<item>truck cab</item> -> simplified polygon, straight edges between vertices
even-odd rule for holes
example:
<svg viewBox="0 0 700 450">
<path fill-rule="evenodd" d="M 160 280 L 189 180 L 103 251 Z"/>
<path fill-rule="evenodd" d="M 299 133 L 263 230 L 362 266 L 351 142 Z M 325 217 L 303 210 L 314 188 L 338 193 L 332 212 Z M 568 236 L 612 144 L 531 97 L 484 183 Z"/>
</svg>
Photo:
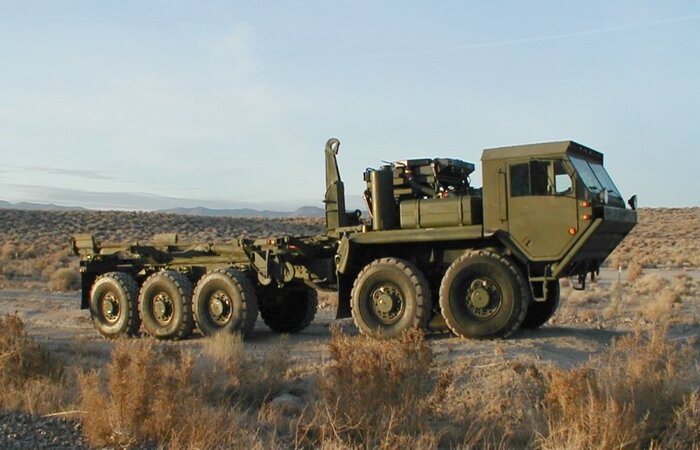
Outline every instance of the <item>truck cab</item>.
<svg viewBox="0 0 700 450">
<path fill-rule="evenodd" d="M 424 328 L 442 318 L 456 335 L 479 338 L 507 336 L 520 327 L 535 328 L 545 323 L 553 314 L 559 303 L 559 278 L 575 275 L 583 288 L 588 273 L 597 272 L 605 259 L 636 224 L 636 197 L 630 198 L 628 210 L 622 196 L 604 167 L 602 153 L 571 141 L 486 149 L 482 155 L 483 188 L 471 186 L 470 175 L 476 168 L 474 164 L 455 158 L 427 158 L 397 161 L 364 172 L 367 187 L 364 195 L 370 218 L 365 220 L 338 207 L 344 205 L 342 184 L 335 159 L 339 145 L 338 140 L 331 140 L 333 152 L 327 151 L 327 235 L 336 237 L 339 243 L 335 258 L 339 299 L 338 317 L 352 316 L 362 331 L 394 337 L 410 327 Z"/>
<path fill-rule="evenodd" d="M 636 198 L 630 199 L 631 209 L 626 209 L 625 201 L 604 167 L 603 154 L 572 141 L 487 149 L 482 154 L 484 186 L 484 229 L 499 235 L 501 240 L 531 266 L 538 275 L 556 279 L 565 276 L 581 275 L 598 270 L 603 261 L 622 240 L 636 223 Z"/>
</svg>

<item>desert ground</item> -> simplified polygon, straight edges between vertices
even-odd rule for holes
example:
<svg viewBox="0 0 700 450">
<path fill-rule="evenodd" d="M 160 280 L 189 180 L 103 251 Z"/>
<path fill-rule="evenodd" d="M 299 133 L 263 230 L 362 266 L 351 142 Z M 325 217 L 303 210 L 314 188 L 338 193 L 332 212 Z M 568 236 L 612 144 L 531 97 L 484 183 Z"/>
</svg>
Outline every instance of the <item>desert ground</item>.
<svg viewBox="0 0 700 450">
<path fill-rule="evenodd" d="M 321 292 L 317 319 L 301 333 L 282 336 L 271 331 L 259 320 L 249 337 L 206 338 L 197 336 L 178 342 L 153 342 L 147 338 L 107 341 L 93 329 L 88 311 L 79 309 L 77 261 L 68 250 L 68 235 L 78 232 L 93 232 L 99 241 L 124 242 L 147 239 L 157 233 L 177 232 L 183 241 L 220 241 L 242 236 L 317 234 L 324 224 L 316 219 L 232 219 L 121 212 L 62 212 L 0 211 L 0 313 L 3 336 L 0 340 L 0 410 L 0 447 L 274 448 L 697 448 L 700 444 L 700 357 L 700 208 L 640 209 L 640 222 L 585 291 L 574 291 L 567 279 L 561 281 L 562 302 L 555 316 L 541 329 L 517 332 L 508 339 L 481 341 L 460 339 L 445 333 L 415 334 L 390 343 L 357 335 L 351 320 L 335 320 L 335 296 Z"/>
</svg>

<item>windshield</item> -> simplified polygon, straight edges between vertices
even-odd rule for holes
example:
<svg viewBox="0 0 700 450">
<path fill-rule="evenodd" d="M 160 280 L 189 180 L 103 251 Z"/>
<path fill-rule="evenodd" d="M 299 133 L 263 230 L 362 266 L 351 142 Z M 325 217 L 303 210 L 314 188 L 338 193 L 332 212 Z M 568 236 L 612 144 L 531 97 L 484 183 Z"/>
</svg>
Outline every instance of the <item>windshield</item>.
<svg viewBox="0 0 700 450">
<path fill-rule="evenodd" d="M 579 175 L 588 189 L 594 192 L 599 192 L 604 189 L 608 191 L 608 193 L 620 198 L 622 198 L 620 194 L 609 175 L 601 164 L 595 162 L 591 162 L 574 155 L 569 155 L 570 159 Z"/>
</svg>

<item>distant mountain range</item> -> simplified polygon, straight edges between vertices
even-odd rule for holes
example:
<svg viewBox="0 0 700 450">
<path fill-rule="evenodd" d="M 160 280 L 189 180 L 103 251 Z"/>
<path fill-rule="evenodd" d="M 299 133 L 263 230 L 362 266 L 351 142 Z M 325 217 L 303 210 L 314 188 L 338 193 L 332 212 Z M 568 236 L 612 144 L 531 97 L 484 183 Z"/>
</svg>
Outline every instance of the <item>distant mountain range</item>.
<svg viewBox="0 0 700 450">
<path fill-rule="evenodd" d="M 326 214 L 323 208 L 311 206 L 305 206 L 291 212 L 285 211 L 260 210 L 250 208 L 230 209 L 214 209 L 202 207 L 188 208 L 174 208 L 157 210 L 156 212 L 184 215 L 226 217 L 253 217 L 276 218 L 305 217 L 322 217 Z M 12 203 L 0 200 L 0 209 L 40 210 L 43 211 L 87 211 L 87 208 L 79 207 L 60 206 L 53 204 L 43 204 L 23 202 L 16 203 Z"/>
<path fill-rule="evenodd" d="M 11 203 L 4 201 L 0 201 L 0 209 L 9 209 L 32 210 L 38 210 L 47 211 L 51 210 L 58 211 L 86 211 L 86 208 L 80 207 L 61 206 L 49 203 L 50 204 L 43 204 L 24 202 L 15 203 Z"/>
</svg>

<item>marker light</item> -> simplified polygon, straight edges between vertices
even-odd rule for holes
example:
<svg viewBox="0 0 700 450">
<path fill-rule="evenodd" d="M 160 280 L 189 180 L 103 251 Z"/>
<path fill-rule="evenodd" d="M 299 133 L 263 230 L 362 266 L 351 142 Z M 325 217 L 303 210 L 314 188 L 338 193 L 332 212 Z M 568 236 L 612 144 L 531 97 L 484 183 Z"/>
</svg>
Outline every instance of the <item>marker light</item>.
<svg viewBox="0 0 700 450">
<path fill-rule="evenodd" d="M 586 208 L 591 206 L 591 203 L 587 201 L 586 202 L 585 200 L 580 203 L 581 207 L 582 207 Z"/>
<path fill-rule="evenodd" d="M 587 214 L 585 214 L 580 217 L 584 220 L 589 220 L 591 219 L 591 215 Z"/>
<path fill-rule="evenodd" d="M 571 235 L 571 236 L 575 235 L 577 231 L 576 228 L 572 227 L 571 226 L 568 230 L 569 235 Z"/>
</svg>

